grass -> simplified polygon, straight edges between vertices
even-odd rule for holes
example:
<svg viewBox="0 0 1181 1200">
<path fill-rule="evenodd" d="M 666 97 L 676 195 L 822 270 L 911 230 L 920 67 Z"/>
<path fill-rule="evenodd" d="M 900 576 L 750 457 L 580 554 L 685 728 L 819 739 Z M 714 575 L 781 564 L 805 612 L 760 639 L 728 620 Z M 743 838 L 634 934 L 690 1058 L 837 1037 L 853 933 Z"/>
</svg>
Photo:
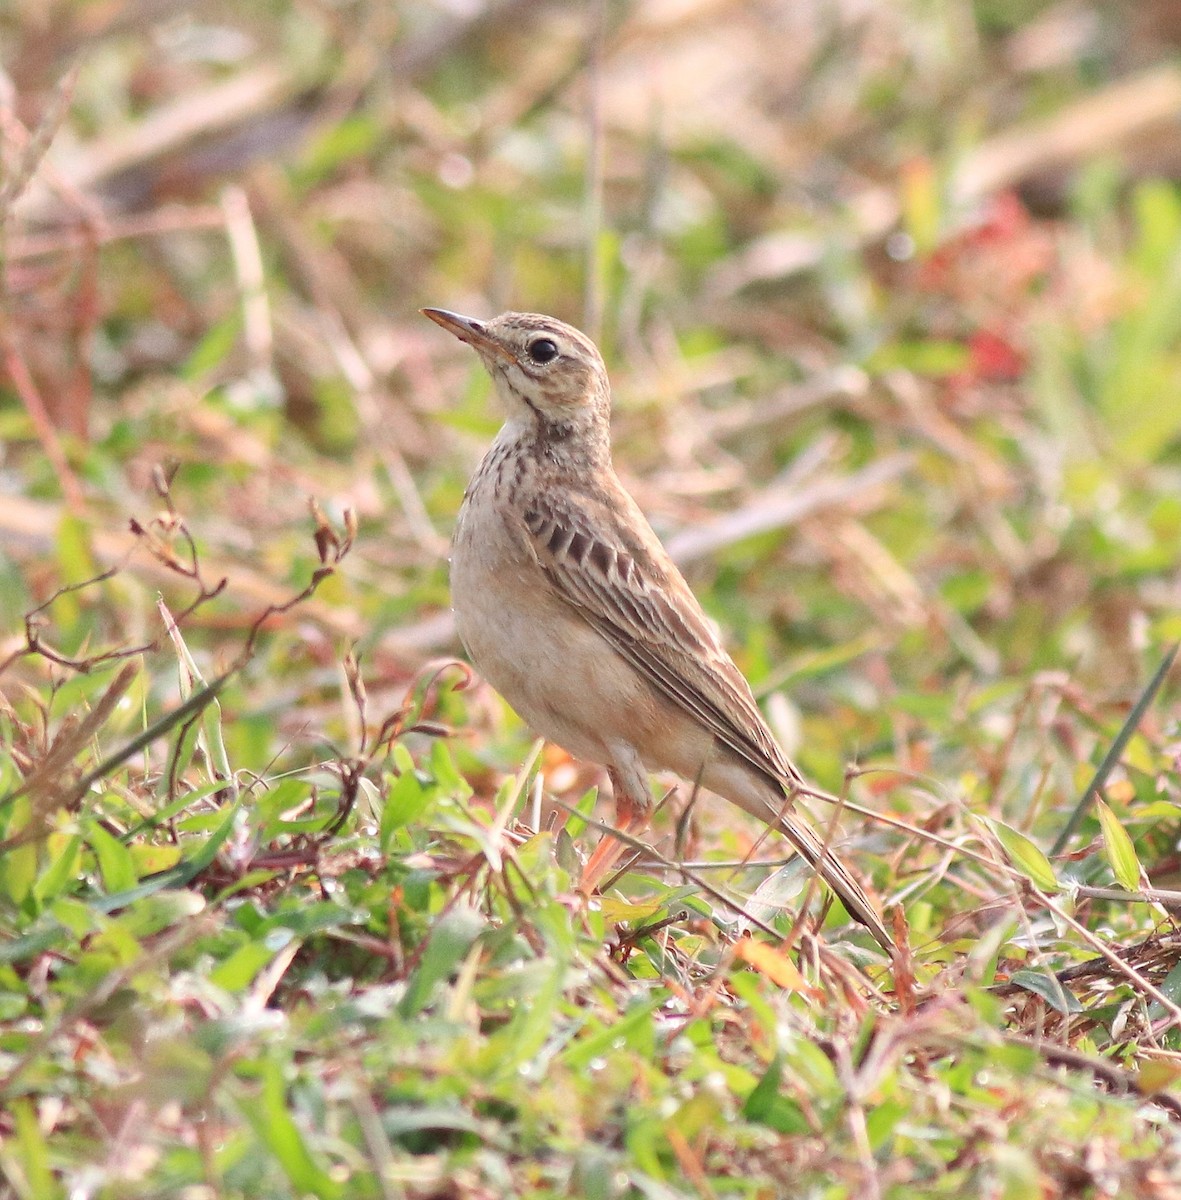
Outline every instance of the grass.
<svg viewBox="0 0 1181 1200">
<path fill-rule="evenodd" d="M 1133 12 L 1117 46 L 1114 7 L 899 6 L 854 18 L 832 3 L 755 10 L 601 5 L 590 13 L 507 4 L 484 16 L 398 4 L 157 12 L 129 3 L 0 14 L 16 105 L 5 108 L 0 517 L 0 1168 L 12 1197 L 656 1197 L 1167 1197 L 1180 1186 L 1181 973 L 1175 912 L 1181 440 L 1174 403 L 1181 367 L 1181 197 L 1162 148 L 1146 162 L 1085 138 L 1065 163 L 1045 130 L 1162 55 Z M 515 305 L 595 325 L 615 382 L 617 463 L 747 671 L 777 733 L 811 780 L 846 801 L 837 823 L 844 854 L 883 901 L 901 948 L 890 961 L 742 816 L 681 786 L 660 810 L 650 852 L 588 909 L 574 888 L 603 821 L 598 771 L 544 746 L 461 664 L 446 612 L 446 540 L 468 473 L 496 427 L 486 380 L 466 355 L 415 313 L 424 303 L 488 313 Z M 973 196 L 962 180 L 1014 130 L 1045 139 L 1046 161 Z"/>
</svg>

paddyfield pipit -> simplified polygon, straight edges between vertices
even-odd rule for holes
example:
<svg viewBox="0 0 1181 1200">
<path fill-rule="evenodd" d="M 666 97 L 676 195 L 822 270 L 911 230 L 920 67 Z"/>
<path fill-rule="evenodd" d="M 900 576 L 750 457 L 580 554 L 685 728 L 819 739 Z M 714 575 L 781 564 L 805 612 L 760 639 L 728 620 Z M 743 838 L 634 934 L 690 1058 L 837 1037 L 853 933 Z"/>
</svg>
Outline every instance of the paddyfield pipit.
<svg viewBox="0 0 1181 1200">
<path fill-rule="evenodd" d="M 508 312 L 487 322 L 429 307 L 423 313 L 477 350 L 508 417 L 467 488 L 451 546 L 451 595 L 459 636 L 477 669 L 535 731 L 581 759 L 605 765 L 613 785 L 618 826 L 630 832 L 644 828 L 653 804 L 647 771 L 667 769 L 727 799 L 781 832 L 885 949 L 892 941 L 864 889 L 791 804 L 804 780 L 771 735 L 745 678 L 725 650 L 689 587 L 613 469 L 609 436 L 610 388 L 604 364 L 594 344 L 576 329 L 543 315 Z M 587 863 L 581 886 L 590 891 L 622 851 L 619 841 L 606 837 Z"/>
</svg>

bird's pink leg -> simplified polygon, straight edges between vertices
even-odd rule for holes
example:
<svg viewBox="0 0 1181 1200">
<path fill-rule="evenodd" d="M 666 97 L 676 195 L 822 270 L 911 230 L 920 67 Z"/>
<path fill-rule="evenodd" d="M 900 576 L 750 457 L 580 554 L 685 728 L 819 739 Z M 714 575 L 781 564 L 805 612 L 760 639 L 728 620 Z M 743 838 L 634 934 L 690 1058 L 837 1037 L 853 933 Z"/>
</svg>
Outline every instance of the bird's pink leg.
<svg viewBox="0 0 1181 1200">
<path fill-rule="evenodd" d="M 625 852 L 632 847 L 608 833 L 604 835 L 584 867 L 579 888 L 584 895 L 589 896 L 593 893 Z M 615 797 L 616 825 L 620 832 L 627 834 L 637 834 L 648 825 L 649 805 L 634 799 L 615 771 L 610 772 Z"/>
</svg>

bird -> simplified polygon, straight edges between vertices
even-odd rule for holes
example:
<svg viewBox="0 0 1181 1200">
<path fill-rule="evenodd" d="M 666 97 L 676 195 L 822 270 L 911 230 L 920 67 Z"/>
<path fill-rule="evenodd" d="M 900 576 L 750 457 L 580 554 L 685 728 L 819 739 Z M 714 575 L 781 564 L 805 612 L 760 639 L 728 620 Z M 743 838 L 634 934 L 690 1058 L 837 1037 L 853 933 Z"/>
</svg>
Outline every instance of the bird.
<svg viewBox="0 0 1181 1200">
<path fill-rule="evenodd" d="M 466 488 L 454 530 L 450 561 L 451 598 L 458 636 L 476 669 L 535 732 L 581 760 L 605 766 L 614 794 L 617 829 L 633 835 L 647 827 L 653 805 L 649 771 L 668 771 L 730 801 L 781 833 L 885 950 L 894 946 L 881 917 L 861 885 L 792 803 L 806 784 L 767 726 L 745 677 L 725 649 L 711 621 L 613 467 L 610 433 L 611 393 L 607 371 L 597 346 L 578 329 L 546 315 L 510 311 L 485 321 L 440 308 L 422 308 L 421 313 L 474 349 L 494 384 L 505 420 Z M 624 850 L 609 834 L 592 854 L 583 871 L 581 889 L 589 895 Z"/>
</svg>

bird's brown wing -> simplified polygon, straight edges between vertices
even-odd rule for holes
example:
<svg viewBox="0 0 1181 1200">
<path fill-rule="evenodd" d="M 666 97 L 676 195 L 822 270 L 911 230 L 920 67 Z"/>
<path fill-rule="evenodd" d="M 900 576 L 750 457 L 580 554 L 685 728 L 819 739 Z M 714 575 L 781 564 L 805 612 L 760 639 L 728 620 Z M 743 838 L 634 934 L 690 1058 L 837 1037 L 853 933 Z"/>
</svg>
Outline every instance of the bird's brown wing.
<svg viewBox="0 0 1181 1200">
<path fill-rule="evenodd" d="M 524 511 L 524 538 L 552 587 L 664 696 L 700 721 L 724 745 L 777 785 L 789 791 L 804 782 L 766 727 L 745 677 L 725 652 L 699 604 L 631 497 L 612 477 L 610 487 L 593 493 L 569 483 L 539 492 Z M 884 948 L 891 949 L 892 940 L 873 904 L 847 868 L 802 818 L 783 810 L 773 822 Z"/>
<path fill-rule="evenodd" d="M 721 645 L 699 603 L 630 496 L 613 478 L 610 491 L 592 492 L 569 487 L 547 489 L 526 506 L 524 520 L 528 545 L 555 591 L 572 606 L 663 695 L 697 719 L 724 745 L 771 779 L 788 788 L 803 781 L 767 728 L 747 681 Z"/>
</svg>

